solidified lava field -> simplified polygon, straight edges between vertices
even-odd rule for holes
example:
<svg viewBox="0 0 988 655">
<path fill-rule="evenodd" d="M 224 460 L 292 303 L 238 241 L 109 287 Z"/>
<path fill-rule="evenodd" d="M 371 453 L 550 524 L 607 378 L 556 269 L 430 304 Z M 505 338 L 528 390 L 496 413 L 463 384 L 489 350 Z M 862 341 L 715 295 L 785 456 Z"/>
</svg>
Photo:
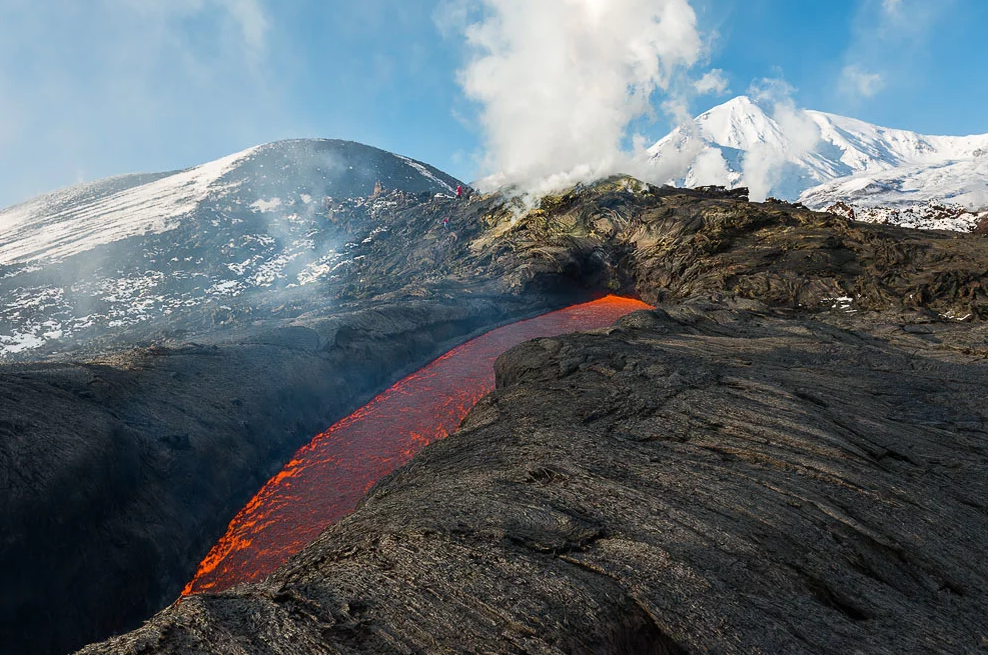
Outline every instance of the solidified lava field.
<svg viewBox="0 0 988 655">
<path fill-rule="evenodd" d="M 494 389 L 494 360 L 509 348 L 531 339 L 609 326 L 617 319 L 633 311 L 651 308 L 638 300 L 609 296 L 596 301 L 571 307 L 496 329 L 456 348 L 401 381 L 346 418 L 338 422 L 300 449 L 280 473 L 273 477 L 232 520 L 227 531 L 202 562 L 194 578 L 185 588 L 182 595 L 221 591 L 241 583 L 258 581 L 271 573 L 332 524 L 348 514 L 378 480 L 408 462 L 422 448 L 454 431 L 468 411 L 485 395 Z"/>
</svg>

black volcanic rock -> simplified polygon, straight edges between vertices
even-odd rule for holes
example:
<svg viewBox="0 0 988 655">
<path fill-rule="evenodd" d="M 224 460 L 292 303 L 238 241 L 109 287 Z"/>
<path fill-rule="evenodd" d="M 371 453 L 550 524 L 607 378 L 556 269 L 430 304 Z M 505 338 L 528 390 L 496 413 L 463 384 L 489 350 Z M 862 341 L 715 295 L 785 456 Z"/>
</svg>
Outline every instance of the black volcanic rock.
<svg viewBox="0 0 988 655">
<path fill-rule="evenodd" d="M 337 140 L 298 139 L 278 142 L 261 147 L 243 164 L 222 178 L 223 183 L 239 185 L 233 199 L 247 205 L 259 199 L 268 200 L 278 198 L 287 203 L 306 195 L 319 200 L 328 197 L 342 199 L 372 196 L 378 183 L 385 190 L 399 190 L 413 194 L 427 193 L 431 196 L 438 193 L 453 194 L 460 181 L 427 164 L 359 143 Z"/>
<path fill-rule="evenodd" d="M 0 545 L 0 653 L 61 653 L 131 627 L 174 600 L 235 513 L 303 444 L 397 379 L 495 322 L 528 316 L 538 306 L 518 299 L 477 297 L 460 301 L 412 300 L 341 313 L 300 325 L 272 330 L 237 343 L 142 348 L 84 363 L 13 364 L 0 368 L 0 521 L 4 527 Z"/>
<path fill-rule="evenodd" d="M 229 641 L 296 634 L 295 647 L 358 649 L 386 648 L 389 639 L 426 639 L 400 627 L 428 603 L 442 603 L 448 624 L 430 623 L 436 639 L 456 625 L 499 625 L 508 642 L 494 642 L 483 626 L 449 637 L 459 650 L 509 650 L 536 643 L 545 652 L 634 652 L 644 643 L 698 650 L 699 637 L 658 620 L 651 598 L 661 560 L 708 575 L 701 546 L 660 559 L 633 557 L 654 516 L 623 515 L 622 479 L 637 485 L 645 442 L 675 443 L 707 429 L 692 408 L 714 417 L 751 417 L 727 434 L 746 443 L 700 449 L 726 461 L 778 468 L 789 473 L 792 494 L 803 488 L 830 509 L 833 489 L 811 486 L 845 465 L 841 439 L 878 439 L 869 457 L 894 467 L 914 456 L 886 439 L 903 431 L 928 456 L 959 464 L 958 484 L 938 477 L 939 490 L 908 486 L 910 499 L 930 492 L 949 517 L 983 513 L 964 467 L 982 471 L 984 423 L 974 401 L 984 348 L 988 254 L 984 238 L 860 224 L 785 203 L 748 203 L 737 191 L 656 188 L 623 177 L 544 198 L 533 211 L 518 201 L 487 195 L 464 200 L 395 191 L 325 203 L 306 228 L 343 240 L 345 256 L 305 289 L 287 283 L 170 314 L 168 320 L 112 330 L 83 352 L 104 353 L 143 343 L 135 355 L 102 355 L 93 363 L 0 367 L 8 438 L 0 442 L 0 484 L 15 480 L 19 490 L 3 521 L 15 526 L 0 552 L 3 579 L 13 586 L 4 634 L 41 653 L 117 627 L 170 600 L 239 506 L 299 443 L 397 374 L 483 326 L 610 290 L 665 304 L 700 296 L 718 299 L 712 306 L 692 304 L 671 319 L 638 315 L 641 330 L 628 346 L 621 333 L 594 335 L 592 352 L 541 342 L 552 358 L 504 359 L 499 407 L 524 388 L 525 398 L 507 435 L 487 404 L 477 408 L 468 426 L 491 419 L 491 450 L 457 452 L 458 437 L 430 452 L 447 453 L 434 492 L 441 503 L 399 492 L 418 462 L 379 489 L 393 489 L 396 504 L 372 505 L 328 533 L 331 550 L 312 550 L 274 577 L 278 585 L 305 579 L 281 595 L 267 586 L 182 602 L 133 639 L 144 645 L 161 628 L 161 645 L 179 653 L 198 640 L 217 650 Z M 779 595 L 727 596 L 755 608 L 726 627 L 747 635 L 748 618 L 800 616 L 819 607 L 785 591 L 806 591 L 784 575 L 794 553 L 744 531 L 743 566 L 780 583 Z M 536 492 L 575 477 L 565 466 L 518 472 L 513 462 L 566 457 L 570 448 L 607 457 L 585 482 L 600 507 L 560 505 Z M 870 487 L 854 468 L 856 484 L 874 493 L 847 497 L 837 508 L 877 535 L 902 528 L 872 515 L 868 503 L 913 479 L 897 468 Z M 712 465 L 687 457 L 675 487 L 705 498 L 720 491 L 759 498 L 761 468 L 724 471 L 723 486 L 688 486 Z M 762 401 L 700 374 L 723 366 L 749 371 L 756 389 L 796 384 L 790 404 Z M 952 413 L 940 396 L 912 414 L 905 400 L 883 419 L 866 407 L 886 405 L 901 386 L 904 399 L 925 398 L 938 375 L 952 381 L 966 412 Z M 736 616 L 710 599 L 731 583 L 714 568 L 707 597 L 681 595 L 687 618 L 723 637 L 712 616 Z M 814 409 L 839 385 L 839 375 L 864 377 L 847 412 L 866 421 L 837 423 Z M 983 599 L 960 582 L 956 624 L 931 611 L 929 597 L 897 606 L 960 632 Z M 611 532 L 631 539 L 627 564 L 566 562 Z M 246 218 L 201 233 L 189 225 L 173 246 L 223 254 L 227 229 L 248 229 Z M 704 547 L 717 548 L 722 506 L 680 504 L 675 520 L 710 532 Z M 392 578 L 374 569 L 375 552 L 393 563 L 402 554 L 376 550 L 381 543 L 427 548 L 421 569 L 407 556 L 408 576 Z M 807 470 L 777 464 L 755 446 L 775 443 L 789 429 L 806 442 L 808 430 L 823 441 L 793 445 Z M 403 352 L 380 350 L 370 362 L 351 359 L 340 336 L 363 331 Z M 844 582 L 812 586 L 824 606 L 864 611 Z M 643 438 L 658 426 L 623 424 L 601 436 L 590 428 L 653 411 L 676 437 Z M 891 547 L 860 565 L 877 576 L 911 561 Z M 587 396 L 536 395 L 579 374 L 595 381 Z M 606 353 L 630 359 L 639 346 L 651 372 L 627 376 Z M 843 555 L 840 542 L 801 569 L 820 579 L 823 562 Z M 368 365 L 374 372 L 360 388 L 333 386 Z M 353 587 L 336 586 L 335 561 L 353 567 Z M 796 383 L 784 375 L 786 367 L 816 371 Z M 117 381 L 119 392 L 103 393 L 93 377 Z M 478 586 L 471 587 L 464 559 L 477 563 Z M 537 595 L 521 591 L 529 576 L 545 587 Z M 452 588 L 429 581 L 446 571 L 458 582 Z M 598 450 L 600 438 L 617 440 L 612 456 Z M 657 350 L 648 345 L 665 334 L 677 337 Z M 547 424 L 530 413 L 544 401 Z M 959 446 L 942 433 L 971 435 Z M 772 419 L 783 405 L 796 419 Z M 474 477 L 479 492 L 455 486 Z M 715 388 L 716 402 L 692 394 Z M 254 615 L 249 634 L 237 615 Z M 447 508 L 465 527 L 444 522 Z M 662 499 L 634 496 L 653 509 Z M 696 354 L 675 358 L 695 340 Z M 781 485 L 770 467 L 764 484 Z M 72 487 L 78 477 L 102 482 Z M 736 362 L 723 344 L 744 353 Z M 231 262 L 218 258 L 216 276 Z"/>
<path fill-rule="evenodd" d="M 839 329 L 826 320 L 793 318 L 757 303 L 707 300 L 629 315 L 613 329 L 531 342 L 509 351 L 497 363 L 498 390 L 472 410 L 456 435 L 434 445 L 373 489 L 356 512 L 333 527 L 262 584 L 186 599 L 135 632 L 83 650 L 84 655 L 197 652 L 228 653 L 538 652 L 543 653 L 976 653 L 988 648 L 988 573 L 984 545 L 988 535 L 988 414 L 984 401 L 988 348 L 984 326 L 936 325 L 923 337 L 903 332 L 898 317 L 871 313 L 854 317 L 854 329 Z"/>
</svg>

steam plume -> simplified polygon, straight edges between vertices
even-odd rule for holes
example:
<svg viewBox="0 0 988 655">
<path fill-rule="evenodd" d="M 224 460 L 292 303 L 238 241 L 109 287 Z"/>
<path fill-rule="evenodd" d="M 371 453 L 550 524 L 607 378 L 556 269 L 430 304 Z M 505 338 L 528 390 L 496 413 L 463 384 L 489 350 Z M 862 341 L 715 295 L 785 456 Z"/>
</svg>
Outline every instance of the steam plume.
<svg viewBox="0 0 988 655">
<path fill-rule="evenodd" d="M 650 113 L 653 93 L 669 90 L 677 72 L 695 65 L 704 49 L 696 24 L 696 14 L 686 0 L 483 0 L 484 18 L 466 28 L 466 37 L 476 56 L 461 73 L 460 81 L 468 97 L 481 104 L 481 120 L 486 142 L 485 168 L 498 172 L 488 185 L 514 184 L 535 192 L 597 177 L 633 167 L 633 154 L 622 148 L 631 122 Z"/>
<path fill-rule="evenodd" d="M 772 191 L 784 197 L 793 193 L 787 186 L 785 178 L 792 161 L 813 150 L 819 142 L 821 137 L 818 126 L 804 110 L 797 108 L 792 96 L 795 90 L 783 80 L 766 78 L 751 87 L 748 92 L 758 101 L 764 105 L 772 107 L 772 114 L 786 145 L 785 150 L 766 143 L 756 144 L 745 156 L 743 162 L 743 178 L 750 191 L 752 201 L 763 201 Z"/>
</svg>

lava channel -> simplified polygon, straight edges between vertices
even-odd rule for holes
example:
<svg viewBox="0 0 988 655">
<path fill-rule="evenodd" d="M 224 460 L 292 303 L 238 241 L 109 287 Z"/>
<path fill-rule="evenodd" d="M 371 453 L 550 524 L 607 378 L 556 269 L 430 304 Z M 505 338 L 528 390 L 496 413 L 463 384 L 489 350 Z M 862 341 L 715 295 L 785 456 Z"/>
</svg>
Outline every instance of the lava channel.
<svg viewBox="0 0 988 655">
<path fill-rule="evenodd" d="M 262 580 L 320 534 L 324 529 L 351 512 L 376 481 L 408 462 L 423 447 L 454 432 L 469 410 L 485 395 L 494 389 L 494 360 L 507 349 L 531 339 L 609 326 L 619 317 L 650 306 L 636 300 L 611 296 L 505 326 L 464 343 L 398 383 L 300 448 L 281 472 L 274 476 L 232 520 L 225 534 L 202 561 L 194 578 L 183 591 L 183 595 L 221 591 L 241 583 Z"/>
</svg>

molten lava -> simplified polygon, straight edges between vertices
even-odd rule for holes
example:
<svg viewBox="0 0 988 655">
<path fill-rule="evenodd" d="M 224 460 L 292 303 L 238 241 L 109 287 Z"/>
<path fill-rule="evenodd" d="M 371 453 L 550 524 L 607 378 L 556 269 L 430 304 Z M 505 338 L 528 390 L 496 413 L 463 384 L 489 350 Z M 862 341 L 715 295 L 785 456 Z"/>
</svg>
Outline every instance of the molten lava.
<svg viewBox="0 0 988 655">
<path fill-rule="evenodd" d="M 493 362 L 505 350 L 530 339 L 607 326 L 632 311 L 651 308 L 636 300 L 612 296 L 501 327 L 459 346 L 398 383 L 300 448 L 289 463 L 233 518 L 226 533 L 202 561 L 194 578 L 185 588 L 182 595 L 223 590 L 240 583 L 260 580 L 275 570 L 329 526 L 351 512 L 374 483 L 406 462 L 425 446 L 452 433 L 471 408 L 494 387 Z"/>
</svg>

